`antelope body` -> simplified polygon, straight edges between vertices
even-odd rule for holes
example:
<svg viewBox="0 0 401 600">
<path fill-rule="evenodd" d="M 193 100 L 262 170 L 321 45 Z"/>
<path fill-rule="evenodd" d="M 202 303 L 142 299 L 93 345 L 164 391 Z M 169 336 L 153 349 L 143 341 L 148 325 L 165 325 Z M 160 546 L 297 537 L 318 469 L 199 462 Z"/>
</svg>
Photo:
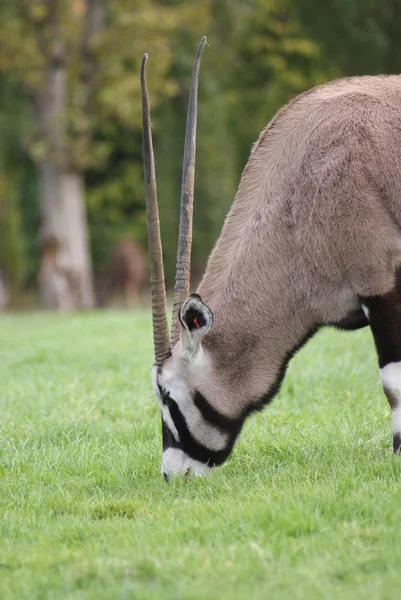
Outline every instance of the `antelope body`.
<svg viewBox="0 0 401 600">
<path fill-rule="evenodd" d="M 376 76 L 337 80 L 300 95 L 277 114 L 260 135 L 242 175 L 238 192 L 196 294 L 189 296 L 189 267 L 184 288 L 176 290 L 171 353 L 166 335 L 158 325 L 167 322 L 161 293 L 154 319 L 156 364 L 152 371 L 153 387 L 161 405 L 163 432 L 162 471 L 166 477 L 189 471 L 201 474 L 226 460 L 248 414 L 264 405 L 277 393 L 289 359 L 315 331 L 326 324 L 352 330 L 370 324 L 376 345 L 383 388 L 393 411 L 393 451 L 400 452 L 401 440 L 401 76 Z M 197 75 L 203 39 L 195 63 L 191 97 L 196 108 Z M 182 196 L 182 210 L 192 215 L 191 192 Z M 188 123 L 197 123 L 190 102 Z M 178 259 L 189 265 L 189 253 L 183 260 L 179 250 Z"/>
</svg>

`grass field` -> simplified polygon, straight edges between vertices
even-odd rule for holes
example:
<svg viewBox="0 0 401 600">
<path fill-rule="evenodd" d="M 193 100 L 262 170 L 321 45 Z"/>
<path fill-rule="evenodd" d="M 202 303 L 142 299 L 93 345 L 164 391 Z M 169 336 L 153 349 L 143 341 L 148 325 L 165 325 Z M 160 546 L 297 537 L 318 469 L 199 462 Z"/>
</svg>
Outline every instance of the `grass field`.
<svg viewBox="0 0 401 600">
<path fill-rule="evenodd" d="M 158 408 L 152 394 L 149 377 L 152 354 L 149 313 L 110 313 L 67 316 L 31 315 L 0 318 L 0 599 L 243 599 L 336 599 L 399 598 L 401 570 L 401 459 L 391 456 L 390 412 L 379 384 L 374 349 L 369 331 L 350 333 L 324 331 L 311 341 L 293 361 L 281 392 L 269 408 L 249 420 L 229 462 L 207 478 L 165 483 L 160 475 L 161 438 Z"/>
</svg>

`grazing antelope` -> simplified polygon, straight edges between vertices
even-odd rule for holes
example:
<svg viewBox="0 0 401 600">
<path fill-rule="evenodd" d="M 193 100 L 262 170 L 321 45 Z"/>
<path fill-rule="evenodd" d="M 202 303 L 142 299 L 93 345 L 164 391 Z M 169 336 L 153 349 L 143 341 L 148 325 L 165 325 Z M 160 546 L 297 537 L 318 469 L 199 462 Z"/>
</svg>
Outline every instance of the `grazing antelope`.
<svg viewBox="0 0 401 600">
<path fill-rule="evenodd" d="M 280 111 L 265 128 L 254 146 L 240 181 L 238 191 L 196 294 L 189 295 L 189 282 L 195 150 L 198 71 L 205 38 L 201 41 L 195 61 L 189 102 L 182 185 L 181 210 L 171 344 L 169 340 L 148 99 L 145 78 L 146 54 L 142 63 L 144 154 L 151 277 L 155 364 L 152 370 L 153 386 L 161 407 L 163 436 L 162 472 L 167 477 L 190 471 L 200 475 L 226 460 L 247 416 L 267 404 L 278 391 L 290 358 L 322 325 L 354 330 L 369 324 L 375 339 L 383 388 L 392 409 L 394 452 L 399 452 L 401 448 L 401 76 L 356 77 L 334 81 L 301 94 Z"/>
</svg>

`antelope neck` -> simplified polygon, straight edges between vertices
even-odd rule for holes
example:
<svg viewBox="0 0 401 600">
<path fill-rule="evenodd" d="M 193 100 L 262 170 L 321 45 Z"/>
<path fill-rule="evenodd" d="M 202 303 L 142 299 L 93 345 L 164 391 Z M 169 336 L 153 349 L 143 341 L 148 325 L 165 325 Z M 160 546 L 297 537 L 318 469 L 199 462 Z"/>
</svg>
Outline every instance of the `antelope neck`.
<svg viewBox="0 0 401 600">
<path fill-rule="evenodd" d="M 290 317 L 287 321 L 272 323 L 265 329 L 261 318 L 259 327 L 249 328 L 245 331 L 233 331 L 215 315 L 215 328 L 205 337 L 204 346 L 211 359 L 212 372 L 199 388 L 202 394 L 219 413 L 230 418 L 238 418 L 261 408 L 271 401 L 278 392 L 289 362 L 294 355 L 317 330 L 318 326 Z M 288 322 L 295 320 L 296 324 Z"/>
</svg>

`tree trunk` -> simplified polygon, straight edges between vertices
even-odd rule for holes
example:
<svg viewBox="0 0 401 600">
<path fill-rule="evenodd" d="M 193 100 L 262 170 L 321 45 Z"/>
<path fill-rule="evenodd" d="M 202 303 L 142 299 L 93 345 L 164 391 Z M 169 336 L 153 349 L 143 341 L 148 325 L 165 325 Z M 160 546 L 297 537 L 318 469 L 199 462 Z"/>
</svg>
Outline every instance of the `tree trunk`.
<svg viewBox="0 0 401 600">
<path fill-rule="evenodd" d="M 91 262 L 90 258 L 84 194 L 84 181 L 82 172 L 72 166 L 72 162 L 67 149 L 66 123 L 67 101 L 67 58 L 63 40 L 58 33 L 59 27 L 56 10 L 53 15 L 54 21 L 53 26 L 54 40 L 46 52 L 47 64 L 45 88 L 38 98 L 39 119 L 46 151 L 40 166 L 42 185 L 42 219 L 40 237 L 41 261 L 39 277 L 42 307 L 66 310 L 93 307 L 94 300 Z"/>
<path fill-rule="evenodd" d="M 91 261 L 89 252 L 88 233 L 86 220 L 83 177 L 81 173 L 75 172 L 68 172 L 49 162 L 44 162 L 41 168 L 42 186 L 42 215 L 40 279 L 41 301 L 43 307 L 64 310 L 93 307 L 94 302 Z"/>
</svg>

